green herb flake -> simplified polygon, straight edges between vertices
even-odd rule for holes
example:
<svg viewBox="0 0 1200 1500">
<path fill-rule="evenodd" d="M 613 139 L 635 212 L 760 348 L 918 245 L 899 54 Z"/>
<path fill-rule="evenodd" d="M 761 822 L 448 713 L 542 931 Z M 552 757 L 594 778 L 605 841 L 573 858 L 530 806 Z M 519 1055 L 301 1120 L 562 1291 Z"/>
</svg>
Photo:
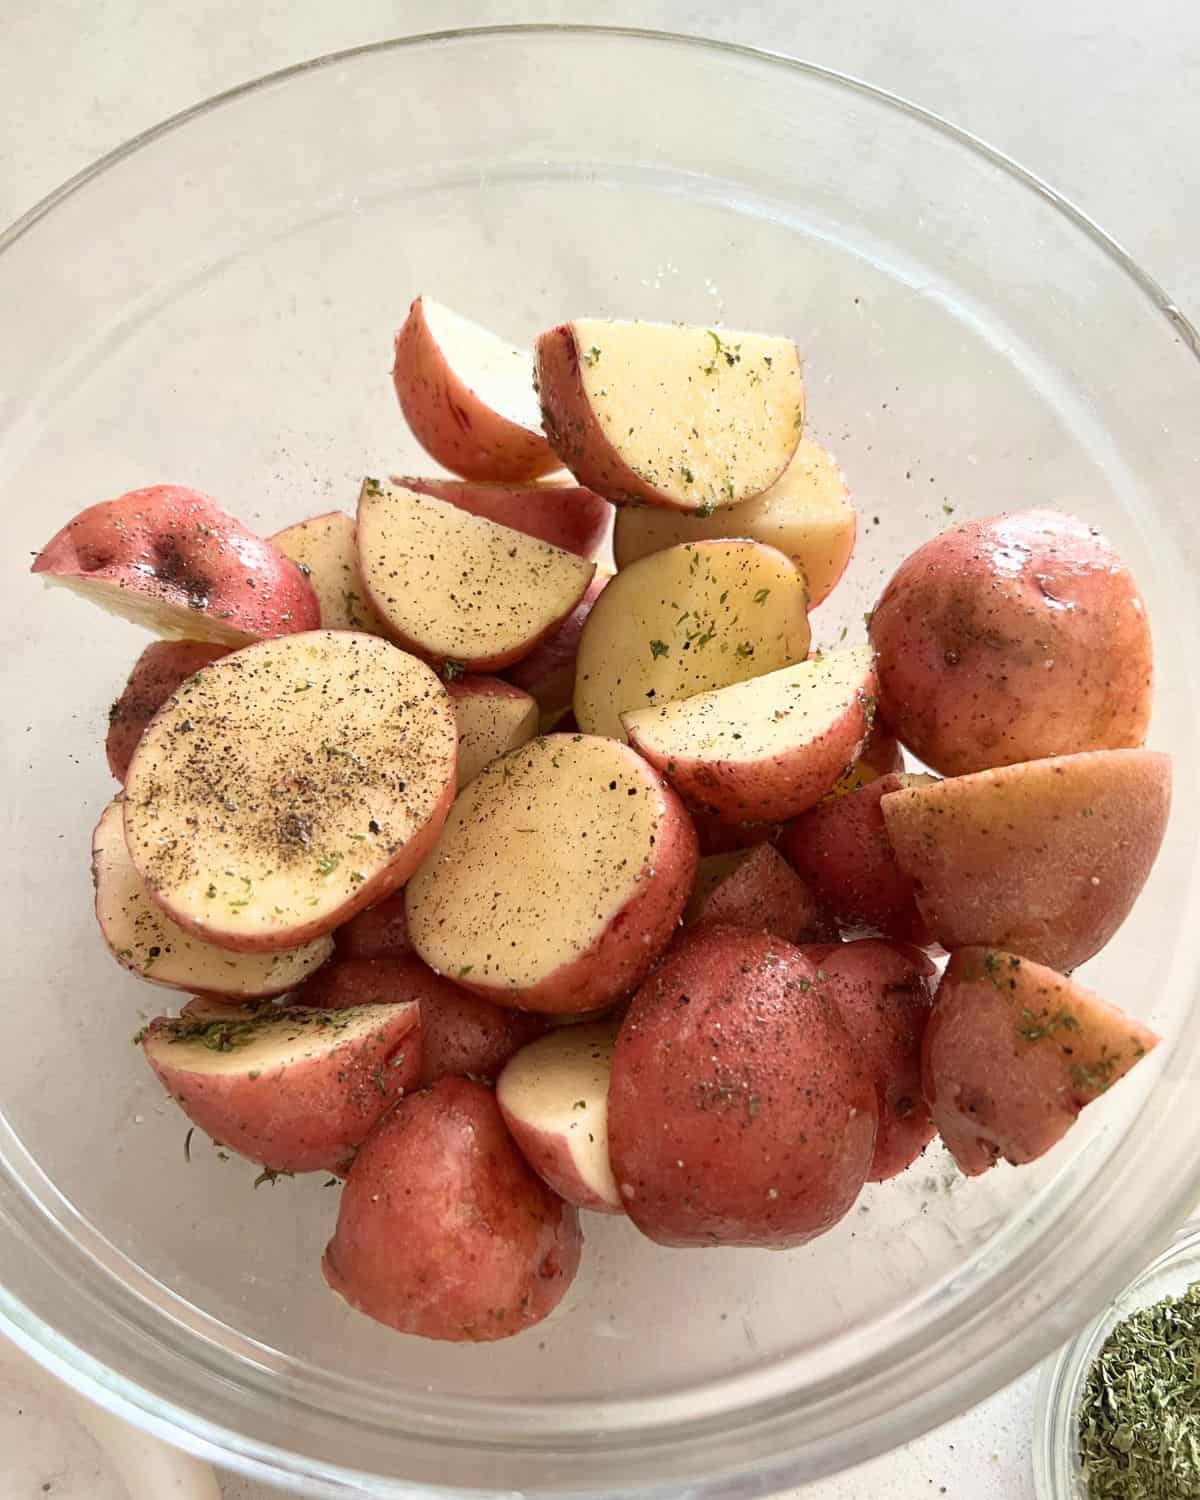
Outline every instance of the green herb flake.
<svg viewBox="0 0 1200 1500">
<path fill-rule="evenodd" d="M 448 659 L 442 663 L 441 674 L 444 681 L 451 682 L 459 679 L 467 672 L 464 664 L 456 660 Z"/>
<path fill-rule="evenodd" d="M 668 644 L 659 639 L 654 639 L 649 642 L 649 648 L 651 656 L 656 659 L 660 657 L 668 656 L 670 649 Z"/>
<path fill-rule="evenodd" d="M 465 977 L 471 973 L 474 967 L 472 964 L 467 964 L 460 967 L 457 972 L 457 977 L 461 978 Z"/>
<path fill-rule="evenodd" d="M 372 496 L 376 497 L 383 494 L 383 488 L 379 480 L 369 476 L 364 479 L 363 487 L 366 494 Z"/>
<path fill-rule="evenodd" d="M 761 605 L 765 603 L 771 592 L 769 588 L 764 587 L 759 589 L 753 596 L 753 602 L 757 605 Z"/>
<path fill-rule="evenodd" d="M 599 362 L 601 355 L 601 351 L 598 346 L 593 345 L 583 352 L 582 357 L 583 361 L 588 367 L 592 367 Z"/>
<path fill-rule="evenodd" d="M 195 1126 L 189 1128 L 185 1136 L 184 1145 L 184 1158 L 187 1163 L 191 1163 L 191 1144 L 195 1131 Z"/>
<path fill-rule="evenodd" d="M 341 853 L 332 852 L 321 857 L 317 862 L 316 868 L 319 875 L 323 877 L 330 875 L 342 861 Z"/>
</svg>

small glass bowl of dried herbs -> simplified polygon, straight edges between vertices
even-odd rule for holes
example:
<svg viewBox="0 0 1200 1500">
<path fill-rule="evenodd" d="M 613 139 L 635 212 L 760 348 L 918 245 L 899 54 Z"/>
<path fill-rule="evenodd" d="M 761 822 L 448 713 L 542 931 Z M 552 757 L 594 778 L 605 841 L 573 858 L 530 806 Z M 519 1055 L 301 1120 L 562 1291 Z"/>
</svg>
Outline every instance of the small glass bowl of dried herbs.
<svg viewBox="0 0 1200 1500">
<path fill-rule="evenodd" d="M 1115 1302 L 1044 1367 L 1037 1393 L 1033 1459 L 1038 1500 L 1200 1500 L 1200 1220 L 1193 1220 Z"/>
</svg>

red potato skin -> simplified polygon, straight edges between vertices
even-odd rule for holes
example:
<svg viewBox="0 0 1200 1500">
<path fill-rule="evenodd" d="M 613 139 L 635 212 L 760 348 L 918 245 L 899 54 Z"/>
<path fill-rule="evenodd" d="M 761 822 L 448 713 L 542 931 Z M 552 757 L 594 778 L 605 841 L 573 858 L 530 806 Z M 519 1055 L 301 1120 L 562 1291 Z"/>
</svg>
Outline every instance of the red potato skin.
<svg viewBox="0 0 1200 1500">
<path fill-rule="evenodd" d="M 473 514 L 520 531 L 586 558 L 593 558 L 607 536 L 612 523 L 613 508 L 609 502 L 580 485 L 517 486 L 447 479 L 398 476 L 393 482 L 405 488 L 441 499 Z"/>
<path fill-rule="evenodd" d="M 527 702 L 529 695 L 505 679 L 484 674 L 469 673 L 445 682 L 446 691 L 452 700 L 460 700 L 482 695 L 517 699 Z"/>
<path fill-rule="evenodd" d="M 31 572 L 107 583 L 162 604 L 188 610 L 198 619 L 207 617 L 226 629 L 241 632 L 248 641 L 318 628 L 319 608 L 315 593 L 297 566 L 205 495 L 180 486 L 158 485 L 95 504 L 79 513 L 51 539 L 33 561 Z"/>
<path fill-rule="evenodd" d="M 725 925 L 765 932 L 792 944 L 833 936 L 831 926 L 812 891 L 769 843 L 758 845 L 735 869 L 720 880 L 702 901 L 699 912 L 693 917 L 691 925 Z"/>
<path fill-rule="evenodd" d="M 916 1161 L 936 1131 L 922 1091 L 922 1043 L 933 1002 L 932 984 L 937 969 L 921 951 L 868 939 L 827 948 L 823 946 L 803 949 L 817 970 L 822 992 L 833 1005 L 877 1081 L 879 1092 L 879 1129 L 867 1181 L 886 1181 Z"/>
<path fill-rule="evenodd" d="M 1137 747 L 1145 737 L 1151 705 L 1152 645 L 1144 603 L 1129 572 L 1106 539 L 1080 520 L 1047 510 L 1029 510 L 964 523 L 932 539 L 903 562 L 886 587 L 871 617 L 869 636 L 878 654 L 881 710 L 904 743 L 934 770 L 952 776 L 1044 757 L 1096 749 Z"/>
<path fill-rule="evenodd" d="M 540 1016 L 502 1008 L 469 993 L 434 972 L 413 954 L 406 957 L 345 959 L 326 965 L 296 990 L 289 1003 L 331 1010 L 373 1003 L 418 1002 L 421 1016 L 421 1065 L 416 1085 L 425 1089 L 446 1075 L 495 1079 L 511 1056 L 546 1030 L 546 1021 Z"/>
<path fill-rule="evenodd" d="M 537 645 L 530 653 L 508 670 L 508 680 L 537 699 L 543 719 L 572 709 L 578 649 L 584 625 L 593 606 L 612 575 L 598 572 L 593 578 L 579 603 L 554 632 Z"/>
<path fill-rule="evenodd" d="M 485 404 L 448 362 L 426 322 L 421 297 L 415 298 L 394 342 L 393 384 L 404 416 L 414 436 L 430 456 L 463 479 L 515 484 L 535 480 L 561 467 L 558 459 L 542 435 L 507 419 Z"/>
<path fill-rule="evenodd" d="M 901 870 L 889 840 L 881 807 L 882 797 L 905 786 L 901 775 L 891 772 L 848 793 L 825 799 L 785 825 L 778 840 L 779 851 L 841 925 L 851 928 L 870 928 L 893 940 L 923 946 L 933 941 L 917 905 L 915 882 Z"/>
<path fill-rule="evenodd" d="M 392 1017 L 360 1042 L 344 1044 L 324 1056 L 250 1074 L 215 1076 L 169 1066 L 151 1055 L 148 1044 L 174 1023 L 163 1017 L 151 1022 L 142 1041 L 143 1050 L 162 1085 L 195 1125 L 228 1148 L 278 1172 L 342 1171 L 377 1121 L 416 1084 L 421 1064 L 421 1038 L 418 1006 L 398 1004 Z M 215 1010 L 203 1004 L 190 1012 L 189 1019 L 219 1016 Z M 253 1012 L 253 1007 L 231 1008 L 231 1021 Z"/>
<path fill-rule="evenodd" d="M 408 933 L 403 889 L 359 913 L 334 932 L 335 951 L 339 957 L 365 959 L 406 956 L 414 952 Z"/>
<path fill-rule="evenodd" d="M 557 1307 L 578 1269 L 582 1244 L 577 1212 L 554 1194 L 529 1167 L 508 1134 L 492 1089 L 466 1079 L 448 1078 L 402 1101 L 375 1129 L 359 1151 L 342 1194 L 336 1229 L 321 1264 L 328 1285 L 361 1313 L 402 1332 L 439 1340 L 485 1342 L 511 1336 L 537 1324 Z"/>
<path fill-rule="evenodd" d="M 848 1211 L 867 1177 L 874 1150 L 878 1118 L 877 1088 L 833 1007 L 821 994 L 814 966 L 798 949 L 760 933 L 715 926 L 687 932 L 637 993 L 618 1035 L 609 1094 L 610 1159 L 626 1210 L 638 1229 L 660 1244 L 682 1247 L 724 1245 L 787 1247 L 798 1245 L 828 1230 Z"/>
<path fill-rule="evenodd" d="M 774 843 L 782 826 L 776 823 L 749 822 L 745 823 L 727 823 L 710 813 L 692 809 L 691 814 L 698 838 L 701 856 L 734 852 L 752 847 L 763 842 Z"/>
<path fill-rule="evenodd" d="M 940 982 L 924 1038 L 922 1056 L 923 1089 L 936 1126 L 960 1170 L 967 1176 L 981 1175 L 1001 1157 L 1018 1166 L 1039 1158 L 1065 1135 L 1082 1109 L 1117 1081 L 1157 1044 L 1157 1035 L 1099 997 L 1049 968 L 998 950 L 972 946 L 953 953 Z"/>
<path fill-rule="evenodd" d="M 586 1183 L 577 1170 L 564 1137 L 559 1133 L 541 1130 L 505 1109 L 503 1103 L 498 1101 L 505 1123 L 523 1156 L 543 1181 L 566 1202 L 579 1209 L 609 1214 L 624 1215 L 624 1208 L 600 1196 Z"/>
<path fill-rule="evenodd" d="M 179 640 L 154 642 L 145 648 L 134 665 L 124 688 L 109 710 L 109 725 L 106 741 L 106 755 L 111 774 L 123 785 L 130 761 L 143 732 L 160 707 L 185 680 L 206 665 L 228 654 L 232 648 L 208 643 Z"/>
</svg>

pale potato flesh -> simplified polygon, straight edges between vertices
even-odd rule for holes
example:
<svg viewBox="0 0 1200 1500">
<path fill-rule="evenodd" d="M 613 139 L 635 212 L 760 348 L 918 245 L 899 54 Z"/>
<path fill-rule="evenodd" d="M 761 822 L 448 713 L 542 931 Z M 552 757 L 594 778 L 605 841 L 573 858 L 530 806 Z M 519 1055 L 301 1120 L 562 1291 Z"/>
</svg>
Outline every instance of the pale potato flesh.
<svg viewBox="0 0 1200 1500">
<path fill-rule="evenodd" d="M 144 1039 L 147 1058 L 171 1071 L 215 1077 L 254 1076 L 307 1062 L 367 1038 L 396 1017 L 398 1006 L 378 1003 L 335 1011 L 280 1007 L 270 1007 L 248 1012 L 245 1019 L 197 1016 L 185 1017 L 171 1029 L 151 1030 Z"/>
<path fill-rule="evenodd" d="M 539 407 L 534 387 L 534 368 L 532 352 L 511 345 L 485 327 L 424 295 L 421 300 L 426 326 L 450 367 L 489 408 L 507 420 L 540 434 L 541 426 Z"/>
<path fill-rule="evenodd" d="M 687 509 L 725 507 L 762 492 L 778 479 L 796 451 L 806 410 L 799 352 L 790 340 L 755 333 L 672 324 L 581 319 L 570 324 L 578 355 L 582 395 L 601 434 L 619 461 L 641 480 Z M 569 437 L 559 437 L 570 468 Z"/>
<path fill-rule="evenodd" d="M 457 785 L 460 790 L 497 757 L 527 743 L 538 731 L 539 713 L 537 701 L 529 694 L 498 680 L 467 677 L 449 685 L 458 729 Z"/>
<path fill-rule="evenodd" d="M 294 949 L 258 954 L 234 953 L 197 938 L 174 922 L 151 900 L 127 850 L 120 801 L 113 801 L 104 812 L 93 836 L 92 856 L 98 921 L 105 941 L 120 963 L 146 980 L 169 987 L 239 998 L 256 998 L 284 994 L 316 969 L 332 954 L 333 942 L 326 935 Z"/>
<path fill-rule="evenodd" d="M 616 914 L 638 894 L 650 868 L 664 816 L 662 788 L 625 746 L 590 736 L 551 735 L 536 740 L 485 768 L 457 797 L 433 854 L 407 884 L 406 899 L 410 938 L 424 962 L 449 978 L 514 989 L 531 987 L 592 949 Z"/>
<path fill-rule="evenodd" d="M 214 663 L 183 683 L 146 730 L 129 768 L 124 806 L 125 831 L 133 861 L 158 902 L 188 929 L 237 949 L 273 951 L 326 931 L 400 882 L 395 871 L 426 841 L 431 844 L 454 786 L 456 733 L 453 711 L 444 687 L 428 667 L 380 638 L 358 633 L 313 631 L 257 644 Z"/>
<path fill-rule="evenodd" d="M 328 629 L 343 629 L 386 635 L 384 624 L 368 598 L 360 574 L 353 519 L 344 512 L 336 511 L 308 519 L 275 533 L 269 539 L 278 550 L 298 564 L 307 577 L 318 599 L 321 627 Z"/>
<path fill-rule="evenodd" d="M 681 544 L 647 556 L 619 573 L 597 598 L 583 628 L 577 657 L 574 708 L 578 724 L 586 732 L 624 739 L 621 714 L 663 704 L 742 681 L 803 660 L 810 645 L 804 581 L 794 564 L 778 550 L 753 541 L 734 539 Z"/>
<path fill-rule="evenodd" d="M 785 472 L 767 490 L 731 506 L 724 506 L 707 516 L 650 506 L 623 506 L 616 515 L 613 544 L 617 566 L 623 569 L 643 556 L 681 542 L 726 537 L 745 537 L 768 544 L 789 555 L 806 578 L 810 609 L 825 599 L 843 572 L 852 551 L 856 532 L 856 517 L 845 477 L 831 453 L 811 439 L 802 438 Z"/>
<path fill-rule="evenodd" d="M 372 600 L 392 634 L 432 660 L 450 660 L 477 667 L 501 667 L 519 659 L 571 612 L 584 594 L 596 564 L 523 533 L 468 513 L 445 501 L 369 479 L 364 482 L 358 508 L 359 561 Z"/>
</svg>

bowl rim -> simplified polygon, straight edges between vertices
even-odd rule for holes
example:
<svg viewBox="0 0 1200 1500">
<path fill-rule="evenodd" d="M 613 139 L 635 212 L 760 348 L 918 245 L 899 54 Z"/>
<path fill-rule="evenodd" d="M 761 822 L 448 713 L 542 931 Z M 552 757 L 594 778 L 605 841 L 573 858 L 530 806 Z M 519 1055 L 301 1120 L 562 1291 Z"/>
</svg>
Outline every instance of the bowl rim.
<svg viewBox="0 0 1200 1500">
<path fill-rule="evenodd" d="M 1129 278 L 1200 364 L 1200 331 L 1158 281 L 1071 199 L 1003 152 L 939 114 L 858 77 L 775 50 L 660 29 L 570 23 L 532 22 L 448 28 L 388 38 L 321 54 L 227 88 L 157 122 L 93 161 L 45 196 L 0 233 L 0 255 L 12 247 L 54 209 L 108 169 L 193 120 L 288 80 L 363 57 L 460 41 L 529 36 L 593 37 L 680 46 L 773 65 L 858 95 L 912 119 L 997 168 L 1060 213 Z M 314 1461 L 202 1417 L 116 1373 L 40 1319 L 0 1285 L 0 1330 L 44 1366 L 92 1401 L 180 1447 L 245 1473 L 275 1482 L 303 1481 L 309 1494 L 344 1495 L 347 1485 L 381 1495 L 415 1497 L 435 1493 L 421 1484 L 389 1480 L 349 1467 Z M 1052 1324 L 1035 1352 L 1015 1356 L 1000 1346 L 952 1385 L 918 1390 L 897 1402 L 889 1420 L 875 1421 L 869 1440 L 855 1453 L 854 1463 L 907 1440 L 993 1392 L 1046 1351 L 1056 1338 Z M 1089 1278 L 1090 1291 L 1071 1298 L 1093 1310 L 1144 1262 L 1147 1249 L 1160 1245 L 1185 1216 L 1200 1189 L 1200 1159 L 1189 1177 L 1182 1177 L 1144 1221 L 1139 1247 L 1117 1246 Z M 685 1484 L 690 1496 L 760 1493 L 833 1469 L 839 1461 L 827 1444 L 804 1464 L 784 1441 L 756 1466 L 754 1479 L 742 1487 L 728 1468 Z M 756 1414 L 776 1439 L 787 1416 L 787 1400 L 752 1403 L 741 1415 Z M 642 1479 L 621 1492 L 665 1497 L 678 1494 L 683 1484 Z M 539 1492 L 545 1497 L 600 1493 L 557 1485 Z M 438 1486 L 439 1495 L 478 1496 L 481 1492 Z"/>
</svg>

